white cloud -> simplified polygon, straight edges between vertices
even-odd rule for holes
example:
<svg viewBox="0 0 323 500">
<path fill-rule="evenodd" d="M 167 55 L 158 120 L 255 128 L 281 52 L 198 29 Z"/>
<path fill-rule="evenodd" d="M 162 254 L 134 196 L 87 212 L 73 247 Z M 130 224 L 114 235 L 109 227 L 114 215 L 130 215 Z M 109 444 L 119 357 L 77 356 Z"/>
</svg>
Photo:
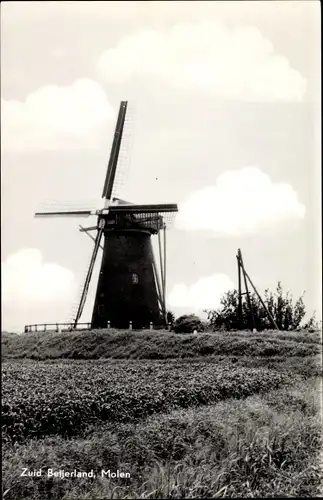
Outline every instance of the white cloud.
<svg viewBox="0 0 323 500">
<path fill-rule="evenodd" d="M 274 52 L 272 44 L 254 27 L 248 26 L 230 29 L 218 21 L 211 20 L 192 23 L 175 24 L 171 29 L 163 31 L 146 29 L 121 39 L 116 46 L 105 51 L 99 58 L 98 66 L 108 81 L 115 82 L 127 81 L 134 75 L 151 75 L 161 78 L 181 88 L 197 88 L 214 94 L 223 98 L 259 101 L 284 100 L 301 100 L 306 90 L 306 81 L 299 72 L 292 68 L 286 58 Z"/>
<path fill-rule="evenodd" d="M 239 170 L 233 170 L 227 171 L 219 176 L 214 186 L 210 186 L 194 193 L 179 207 L 179 213 L 176 218 L 176 227 L 185 230 L 211 230 L 219 234 L 230 236 L 249 235 L 264 230 L 277 230 L 285 227 L 292 222 L 300 220 L 305 217 L 305 206 L 299 202 L 297 194 L 290 184 L 274 183 L 267 174 L 254 167 L 246 167 Z"/>
<path fill-rule="evenodd" d="M 38 249 L 30 248 L 25 248 L 14 254 L 10 255 L 2 265 L 2 305 L 3 311 L 2 320 L 3 328 L 7 330 L 11 329 L 22 330 L 25 324 L 48 322 L 65 321 L 71 305 L 71 301 L 75 295 L 76 287 L 73 272 L 57 264 L 43 262 L 42 255 Z"/>
<path fill-rule="evenodd" d="M 220 306 L 220 300 L 222 295 L 229 290 L 234 289 L 235 286 L 228 276 L 224 274 L 216 274 L 211 276 L 202 278 L 194 284 L 188 286 L 184 284 L 178 284 L 174 286 L 168 297 L 169 306 L 176 308 L 190 308 L 191 311 L 199 311 L 210 308 L 216 308 Z"/>
<path fill-rule="evenodd" d="M 100 133 L 114 117 L 115 113 L 102 87 L 95 81 L 88 79 L 79 79 L 69 86 L 61 86 L 51 85 L 42 87 L 27 96 L 25 102 L 1 99 L 1 119 L 2 149 L 47 149 L 70 146 L 80 148 L 95 144 L 100 138 Z"/>
</svg>

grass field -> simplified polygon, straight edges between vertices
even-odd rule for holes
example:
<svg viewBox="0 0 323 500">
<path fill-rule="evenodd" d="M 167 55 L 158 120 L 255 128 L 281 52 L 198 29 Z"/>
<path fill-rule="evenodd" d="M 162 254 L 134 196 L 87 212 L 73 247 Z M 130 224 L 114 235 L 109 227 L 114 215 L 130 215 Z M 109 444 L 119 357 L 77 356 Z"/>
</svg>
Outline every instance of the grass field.
<svg viewBox="0 0 323 500">
<path fill-rule="evenodd" d="M 314 497 L 320 494 L 322 472 L 319 459 L 322 442 L 320 400 L 322 378 L 321 355 L 322 347 L 321 332 L 264 332 L 260 334 L 241 332 L 189 335 L 177 335 L 166 332 L 133 332 L 98 331 L 15 335 L 7 334 L 2 335 L 3 495 L 7 500 L 25 498 L 33 499 L 174 498 L 284 496 Z M 48 468 L 69 471 L 94 471 L 95 477 L 47 477 Z M 101 469 L 131 474 L 128 478 L 101 477 Z M 40 477 L 20 477 L 23 468 L 43 471 Z"/>
</svg>

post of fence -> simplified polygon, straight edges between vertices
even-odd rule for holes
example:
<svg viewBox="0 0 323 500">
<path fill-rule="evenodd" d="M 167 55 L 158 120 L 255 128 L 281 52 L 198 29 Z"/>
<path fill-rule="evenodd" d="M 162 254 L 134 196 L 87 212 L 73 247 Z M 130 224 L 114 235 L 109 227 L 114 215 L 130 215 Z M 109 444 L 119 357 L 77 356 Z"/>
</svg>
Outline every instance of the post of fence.
<svg viewBox="0 0 323 500">
<path fill-rule="evenodd" d="M 153 330 L 153 324 L 154 323 L 150 322 L 150 330 Z"/>
<path fill-rule="evenodd" d="M 168 325 L 168 329 L 171 330 L 171 324 L 169 321 Z"/>
<path fill-rule="evenodd" d="M 111 325 L 110 321 L 107 321 L 107 328 L 110 329 L 110 325 Z"/>
<path fill-rule="evenodd" d="M 28 326 L 26 325 L 24 329 L 24 332 L 27 333 L 28 333 Z"/>
<path fill-rule="evenodd" d="M 132 330 L 132 321 L 130 321 L 129 324 L 129 330 Z"/>
<path fill-rule="evenodd" d="M 35 327 L 35 332 L 37 332 L 38 331 L 37 326 L 38 325 L 34 325 Z"/>
</svg>

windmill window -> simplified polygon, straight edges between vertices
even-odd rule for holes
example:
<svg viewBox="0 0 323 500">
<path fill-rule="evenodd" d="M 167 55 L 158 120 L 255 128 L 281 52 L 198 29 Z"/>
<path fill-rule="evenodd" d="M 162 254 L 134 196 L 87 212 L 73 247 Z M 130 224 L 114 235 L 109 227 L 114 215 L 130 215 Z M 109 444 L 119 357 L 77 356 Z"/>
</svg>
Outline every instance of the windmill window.
<svg viewBox="0 0 323 500">
<path fill-rule="evenodd" d="M 138 284 L 139 280 L 138 275 L 136 273 L 132 273 L 132 283 L 134 284 Z"/>
</svg>

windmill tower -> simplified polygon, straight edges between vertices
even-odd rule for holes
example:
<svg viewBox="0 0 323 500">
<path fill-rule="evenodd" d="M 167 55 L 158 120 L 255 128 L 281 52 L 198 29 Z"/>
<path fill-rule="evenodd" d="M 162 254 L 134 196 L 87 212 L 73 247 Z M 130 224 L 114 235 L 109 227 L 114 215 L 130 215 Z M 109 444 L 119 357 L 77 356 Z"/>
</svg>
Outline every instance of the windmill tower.
<svg viewBox="0 0 323 500">
<path fill-rule="evenodd" d="M 131 321 L 133 328 L 149 327 L 151 323 L 162 326 L 166 324 L 166 305 L 165 300 L 166 278 L 166 228 L 172 220 L 178 209 L 176 204 L 153 204 L 149 205 L 135 204 L 112 197 L 113 189 L 117 170 L 119 154 L 127 108 L 127 101 L 122 101 L 120 107 L 102 194 L 104 201 L 104 208 L 96 210 L 72 210 L 37 212 L 35 217 L 78 217 L 98 216 L 96 226 L 84 228 L 80 225 L 80 230 L 87 233 L 94 241 L 94 247 L 73 326 L 76 328 L 82 314 L 86 300 L 94 267 L 100 247 L 103 251 L 101 265 L 92 315 L 91 328 L 106 328 L 109 321 L 112 328 L 128 328 Z M 158 235 L 161 279 L 160 280 L 151 240 L 151 235 Z M 164 250 L 162 253 L 161 231 L 164 235 Z M 91 231 L 96 231 L 96 236 L 89 235 Z"/>
</svg>

